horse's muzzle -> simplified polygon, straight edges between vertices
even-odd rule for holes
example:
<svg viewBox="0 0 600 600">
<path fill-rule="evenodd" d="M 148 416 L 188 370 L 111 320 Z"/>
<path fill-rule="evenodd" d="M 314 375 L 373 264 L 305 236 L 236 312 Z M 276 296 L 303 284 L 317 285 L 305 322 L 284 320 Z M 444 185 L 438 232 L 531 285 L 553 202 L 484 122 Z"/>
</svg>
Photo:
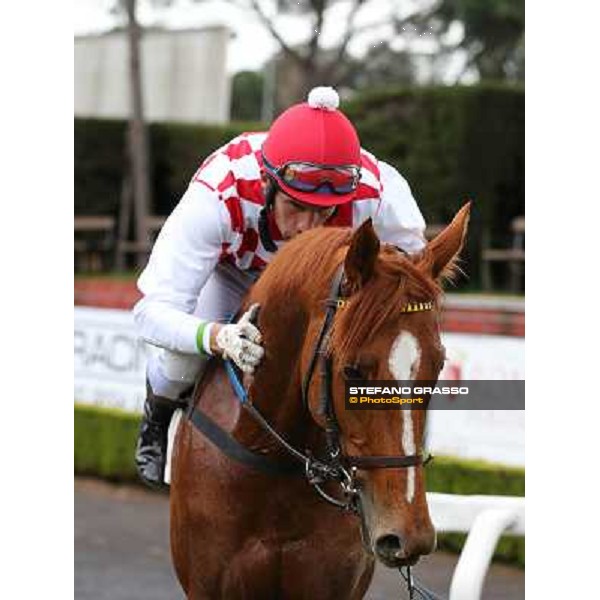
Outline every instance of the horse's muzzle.
<svg viewBox="0 0 600 600">
<path fill-rule="evenodd" d="M 421 556 L 432 552 L 435 544 L 424 539 L 412 544 L 405 543 L 399 535 L 395 533 L 388 533 L 378 537 L 375 542 L 374 548 L 376 557 L 384 564 L 389 567 L 394 568 L 416 564 Z"/>
</svg>

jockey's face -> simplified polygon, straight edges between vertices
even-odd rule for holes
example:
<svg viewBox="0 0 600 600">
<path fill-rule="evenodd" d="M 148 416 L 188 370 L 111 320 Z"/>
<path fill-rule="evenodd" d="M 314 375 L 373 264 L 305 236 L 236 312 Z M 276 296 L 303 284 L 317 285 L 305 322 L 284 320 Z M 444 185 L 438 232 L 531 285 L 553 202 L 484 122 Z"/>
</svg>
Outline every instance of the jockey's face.
<svg viewBox="0 0 600 600">
<path fill-rule="evenodd" d="M 317 207 L 299 202 L 281 191 L 277 191 L 273 210 L 275 220 L 284 240 L 288 240 L 305 231 L 324 224 L 327 219 L 332 216 L 335 211 L 335 207 Z"/>
</svg>

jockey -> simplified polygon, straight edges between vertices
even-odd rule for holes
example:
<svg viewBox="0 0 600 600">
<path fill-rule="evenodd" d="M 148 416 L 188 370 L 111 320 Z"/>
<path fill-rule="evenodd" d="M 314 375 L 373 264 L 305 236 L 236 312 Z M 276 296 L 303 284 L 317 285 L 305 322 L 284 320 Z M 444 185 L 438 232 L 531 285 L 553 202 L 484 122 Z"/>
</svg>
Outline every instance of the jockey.
<svg viewBox="0 0 600 600">
<path fill-rule="evenodd" d="M 136 464 L 141 478 L 151 486 L 162 486 L 167 447 L 167 429 L 175 409 L 189 399 L 192 387 L 210 356 L 228 357 L 245 372 L 252 373 L 264 354 L 260 333 L 252 322 L 256 306 L 249 310 L 234 324 L 223 324 L 239 309 L 243 296 L 283 243 L 305 231 L 321 225 L 357 227 L 371 216 L 378 236 L 412 254 L 424 248 L 424 220 L 405 180 L 395 169 L 361 148 L 358 136 L 352 124 L 338 108 L 339 97 L 333 88 L 321 87 L 311 90 L 307 102 L 292 106 L 275 120 L 268 133 L 244 133 L 207 157 L 191 180 L 189 187 L 161 230 L 146 267 L 137 282 L 143 297 L 134 308 L 134 318 L 141 338 L 151 345 L 147 370 L 147 395 L 136 453 Z"/>
</svg>

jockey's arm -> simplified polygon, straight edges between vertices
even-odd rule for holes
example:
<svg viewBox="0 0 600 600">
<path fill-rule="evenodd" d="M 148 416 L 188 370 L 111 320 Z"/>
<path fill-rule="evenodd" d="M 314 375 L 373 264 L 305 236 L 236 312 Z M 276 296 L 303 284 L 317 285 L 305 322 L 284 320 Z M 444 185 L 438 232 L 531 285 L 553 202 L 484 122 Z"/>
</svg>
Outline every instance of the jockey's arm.
<svg viewBox="0 0 600 600">
<path fill-rule="evenodd" d="M 138 281 L 138 286 L 144 297 L 134 306 L 134 318 L 141 338 L 151 344 L 176 352 L 187 354 L 207 353 L 232 358 L 244 372 L 252 372 L 264 354 L 258 329 L 251 322 L 254 311 L 248 311 L 237 323 L 224 325 L 216 322 L 206 322 L 193 314 L 201 290 L 218 262 L 224 243 L 230 243 L 232 238 L 231 222 L 225 206 L 219 199 L 217 194 L 198 182 L 192 182 L 176 208 L 164 224 L 151 254 L 149 262 Z"/>
<path fill-rule="evenodd" d="M 425 226 L 425 221 L 406 181 L 397 170 L 383 161 L 379 161 L 378 165 L 380 170 L 381 182 L 383 188 L 379 205 L 373 220 L 374 228 L 382 241 L 394 244 L 409 253 L 416 253 L 422 250 L 427 243 L 424 236 Z"/>
<path fill-rule="evenodd" d="M 217 350 L 210 340 L 215 338 L 218 327 L 204 322 L 193 314 L 200 291 L 217 264 L 223 243 L 228 241 L 230 234 L 228 230 L 229 220 L 222 212 L 225 208 L 216 194 L 200 183 L 192 182 L 177 206 L 166 221 L 155 244 L 147 266 L 138 280 L 138 286 L 144 297 L 134 306 L 134 318 L 141 338 L 151 344 L 177 352 L 192 354 Z"/>
</svg>

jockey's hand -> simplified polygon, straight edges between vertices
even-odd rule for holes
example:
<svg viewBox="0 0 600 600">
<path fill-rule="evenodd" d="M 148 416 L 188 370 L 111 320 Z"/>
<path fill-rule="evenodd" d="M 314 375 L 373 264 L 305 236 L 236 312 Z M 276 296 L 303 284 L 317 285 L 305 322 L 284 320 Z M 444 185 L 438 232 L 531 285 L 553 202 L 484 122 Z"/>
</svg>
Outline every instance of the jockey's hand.
<svg viewBox="0 0 600 600">
<path fill-rule="evenodd" d="M 218 324 L 213 325 L 214 337 L 214 343 L 211 342 L 211 348 L 225 359 L 229 357 L 245 373 L 252 373 L 264 356 L 264 348 L 260 345 L 262 341 L 261 333 L 252 322 L 258 312 L 259 304 L 253 304 L 242 316 L 237 323 L 224 325 Z"/>
</svg>

